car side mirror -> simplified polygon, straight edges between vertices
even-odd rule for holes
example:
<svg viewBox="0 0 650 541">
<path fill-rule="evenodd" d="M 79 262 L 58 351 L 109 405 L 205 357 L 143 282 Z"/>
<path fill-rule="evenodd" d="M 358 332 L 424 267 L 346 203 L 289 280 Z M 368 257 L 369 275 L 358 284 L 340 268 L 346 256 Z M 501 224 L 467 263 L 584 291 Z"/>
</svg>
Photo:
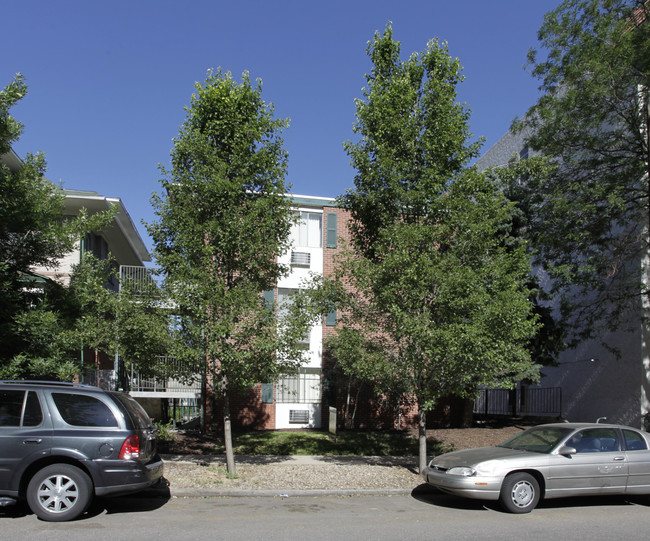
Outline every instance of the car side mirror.
<svg viewBox="0 0 650 541">
<path fill-rule="evenodd" d="M 569 456 L 577 453 L 577 452 L 576 448 L 568 446 L 563 446 L 559 449 L 558 454 L 565 456 Z"/>
</svg>

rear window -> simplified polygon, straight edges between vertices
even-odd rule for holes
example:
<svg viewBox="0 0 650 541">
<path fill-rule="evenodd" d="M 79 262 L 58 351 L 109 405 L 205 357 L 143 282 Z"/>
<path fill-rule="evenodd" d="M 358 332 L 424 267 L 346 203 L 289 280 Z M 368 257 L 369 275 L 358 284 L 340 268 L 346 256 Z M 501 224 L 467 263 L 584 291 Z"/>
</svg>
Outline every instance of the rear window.
<svg viewBox="0 0 650 541">
<path fill-rule="evenodd" d="M 132 397 L 126 394 L 118 392 L 111 393 L 111 395 L 121 403 L 126 409 L 134 423 L 137 429 L 150 428 L 152 427 L 151 419 L 141 405 Z"/>
<path fill-rule="evenodd" d="M 647 446 L 645 440 L 642 435 L 636 432 L 629 430 L 622 430 L 625 438 L 626 446 L 627 450 L 646 450 Z"/>
<path fill-rule="evenodd" d="M 63 420 L 68 424 L 73 426 L 88 427 L 117 427 L 118 423 L 112 411 L 104 402 L 93 396 L 80 394 L 58 393 L 52 393 L 53 400 Z"/>
</svg>

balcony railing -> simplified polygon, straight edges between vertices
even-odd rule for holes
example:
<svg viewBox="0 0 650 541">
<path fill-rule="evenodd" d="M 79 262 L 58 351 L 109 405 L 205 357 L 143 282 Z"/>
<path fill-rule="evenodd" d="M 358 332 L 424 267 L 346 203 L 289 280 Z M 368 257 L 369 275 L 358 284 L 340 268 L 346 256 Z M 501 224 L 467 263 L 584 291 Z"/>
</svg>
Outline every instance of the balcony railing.
<svg viewBox="0 0 650 541">
<path fill-rule="evenodd" d="M 153 269 L 141 266 L 120 265 L 119 273 L 120 289 L 128 287 L 135 295 L 149 293 L 157 289 L 157 283 L 156 276 Z"/>
<path fill-rule="evenodd" d="M 135 396 L 170 397 L 199 397 L 202 389 L 202 380 L 199 374 L 186 381 L 172 375 L 181 373 L 182 367 L 176 359 L 168 357 L 160 357 L 156 371 L 159 375 L 155 377 L 145 376 L 135 369 L 129 370 L 126 384 L 130 393 Z M 83 382 L 91 385 L 95 385 L 107 390 L 116 390 L 120 384 L 116 372 L 112 370 L 104 370 L 88 369 L 83 374 Z"/>
</svg>

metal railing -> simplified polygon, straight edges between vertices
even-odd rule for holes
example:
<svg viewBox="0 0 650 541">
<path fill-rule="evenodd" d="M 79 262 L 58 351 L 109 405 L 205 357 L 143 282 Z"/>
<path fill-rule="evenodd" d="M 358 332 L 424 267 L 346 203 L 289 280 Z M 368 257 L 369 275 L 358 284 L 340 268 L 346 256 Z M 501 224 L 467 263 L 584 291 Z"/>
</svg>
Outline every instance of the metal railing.
<svg viewBox="0 0 650 541">
<path fill-rule="evenodd" d="M 193 393 L 201 390 L 201 376 L 198 374 L 186 381 L 174 377 L 173 374 L 179 374 L 184 372 L 182 363 L 173 357 L 160 357 L 157 359 L 155 372 L 160 375 L 154 377 L 144 376 L 132 367 L 130 373 L 130 386 L 132 391 L 141 392 L 152 392 Z"/>
<path fill-rule="evenodd" d="M 562 396 L 560 387 L 537 388 L 524 387 L 513 389 L 481 389 L 474 403 L 474 413 L 485 415 L 527 416 L 534 417 L 560 417 L 562 410 Z"/>
<path fill-rule="evenodd" d="M 189 381 L 185 381 L 172 377 L 166 377 L 164 368 L 159 369 L 160 376 L 154 377 L 144 376 L 136 370 L 132 368 L 128 374 L 128 390 L 132 392 L 163 392 L 176 394 L 180 397 L 185 394 L 194 395 L 201 392 L 201 376 L 197 375 Z M 115 390 L 118 386 L 118 378 L 115 370 L 99 370 L 91 368 L 84 371 L 81 378 L 83 383 L 96 386 L 106 390 Z M 178 360 L 162 357 L 159 361 L 163 366 L 167 365 L 170 373 L 178 373 Z"/>
<path fill-rule="evenodd" d="M 157 281 L 153 269 L 141 266 L 120 265 L 119 274 L 120 288 L 128 287 L 135 295 L 149 293 L 156 290 L 157 286 Z"/>
</svg>

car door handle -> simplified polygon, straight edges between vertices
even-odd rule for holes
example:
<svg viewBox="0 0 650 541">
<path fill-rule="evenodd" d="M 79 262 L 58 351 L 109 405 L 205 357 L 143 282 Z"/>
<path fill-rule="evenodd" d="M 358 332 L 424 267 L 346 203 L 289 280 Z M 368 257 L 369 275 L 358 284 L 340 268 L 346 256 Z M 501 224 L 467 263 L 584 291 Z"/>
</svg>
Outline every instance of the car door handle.
<svg viewBox="0 0 650 541">
<path fill-rule="evenodd" d="M 624 461 L 625 459 L 625 457 L 618 457 L 618 456 L 613 458 L 614 461 Z"/>
<path fill-rule="evenodd" d="M 38 444 L 42 443 L 43 440 L 40 438 L 29 438 L 25 440 L 23 440 L 23 444 Z"/>
</svg>

